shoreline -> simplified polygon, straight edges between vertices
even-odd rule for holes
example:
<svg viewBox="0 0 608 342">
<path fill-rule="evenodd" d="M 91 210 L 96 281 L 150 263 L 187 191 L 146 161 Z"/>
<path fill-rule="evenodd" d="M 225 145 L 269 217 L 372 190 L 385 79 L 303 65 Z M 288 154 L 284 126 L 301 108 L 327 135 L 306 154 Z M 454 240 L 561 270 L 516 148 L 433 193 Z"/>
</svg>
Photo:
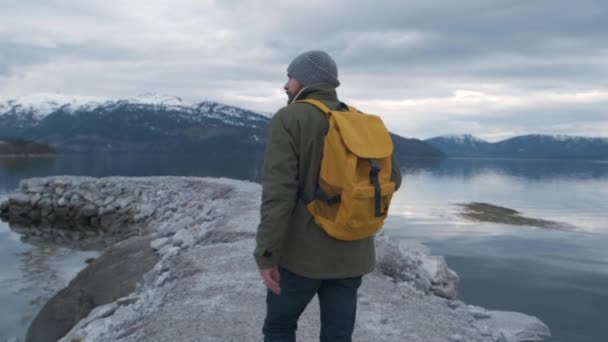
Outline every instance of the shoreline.
<svg viewBox="0 0 608 342">
<path fill-rule="evenodd" d="M 13 221 L 22 216 L 43 219 L 55 214 L 51 221 L 84 221 L 83 229 L 99 230 L 105 236 L 128 234 L 130 229 L 137 226 L 137 235 L 147 235 L 160 260 L 143 277 L 134 290 L 127 295 L 96 307 L 73 327 L 61 341 L 70 341 L 79 338 L 89 341 L 112 340 L 122 336 L 126 340 L 198 340 L 203 336 L 210 341 L 255 341 L 261 338 L 261 323 L 264 310 L 264 290 L 252 257 L 261 188 L 258 184 L 225 179 L 182 177 L 160 177 L 138 178 L 120 177 L 98 178 L 64 176 L 23 180 L 15 194 L 0 206 L 3 213 L 12 213 Z M 536 318 L 518 313 L 491 311 L 468 305 L 456 300 L 458 276 L 448 268 L 443 257 L 431 256 L 427 248 L 419 244 L 394 242 L 382 234 L 377 239 L 377 267 L 373 273 L 365 277 L 359 301 L 360 306 L 354 340 L 396 341 L 405 339 L 415 341 L 540 341 L 549 334 L 548 328 Z M 305 341 L 316 338 L 318 333 L 317 307 L 312 301 L 301 320 L 298 335 Z"/>
</svg>

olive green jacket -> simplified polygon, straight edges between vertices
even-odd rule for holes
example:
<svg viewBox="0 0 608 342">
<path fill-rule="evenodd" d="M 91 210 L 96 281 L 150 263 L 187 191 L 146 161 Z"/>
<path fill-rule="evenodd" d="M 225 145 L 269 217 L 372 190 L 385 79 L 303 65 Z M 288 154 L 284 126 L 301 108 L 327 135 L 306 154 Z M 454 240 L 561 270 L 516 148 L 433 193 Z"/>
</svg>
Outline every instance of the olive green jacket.
<svg viewBox="0 0 608 342">
<path fill-rule="evenodd" d="M 261 211 L 261 221 L 258 227 L 256 239 L 257 244 L 254 254 L 259 269 L 267 269 L 278 265 L 292 272 L 309 278 L 324 279 L 342 278 L 358 276 L 371 272 L 375 264 L 375 250 L 373 237 L 354 241 L 343 241 L 335 239 L 326 234 L 314 221 L 299 193 L 301 190 L 311 198 L 317 186 L 323 149 L 324 138 L 328 130 L 328 121 L 324 113 L 312 105 L 304 103 L 295 103 L 280 109 L 272 119 L 269 128 L 263 168 L 263 185 Z M 298 96 L 298 99 L 310 98 L 322 101 L 330 108 L 338 108 L 339 104 L 334 87 L 318 85 L 305 88 Z M 401 182 L 401 177 L 396 159 L 392 157 L 392 179 L 399 188 Z"/>
</svg>

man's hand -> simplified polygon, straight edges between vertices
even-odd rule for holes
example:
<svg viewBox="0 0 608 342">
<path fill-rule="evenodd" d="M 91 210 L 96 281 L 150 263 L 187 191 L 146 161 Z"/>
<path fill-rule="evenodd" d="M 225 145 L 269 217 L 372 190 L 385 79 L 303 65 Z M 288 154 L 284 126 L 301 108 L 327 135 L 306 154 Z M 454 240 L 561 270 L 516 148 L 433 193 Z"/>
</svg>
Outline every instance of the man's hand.
<svg viewBox="0 0 608 342">
<path fill-rule="evenodd" d="M 266 287 L 270 290 L 277 295 L 280 295 L 280 276 L 278 266 L 277 266 L 267 269 L 260 270 L 260 274 Z"/>
</svg>

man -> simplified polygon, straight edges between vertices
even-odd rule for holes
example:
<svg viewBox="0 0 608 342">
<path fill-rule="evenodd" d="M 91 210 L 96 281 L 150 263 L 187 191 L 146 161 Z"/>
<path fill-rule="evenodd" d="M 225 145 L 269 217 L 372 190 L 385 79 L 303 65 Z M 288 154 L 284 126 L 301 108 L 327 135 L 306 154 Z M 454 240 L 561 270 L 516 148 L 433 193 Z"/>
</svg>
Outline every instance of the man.
<svg viewBox="0 0 608 342">
<path fill-rule="evenodd" d="M 312 50 L 297 56 L 287 68 L 288 80 L 284 87 L 288 98 L 288 105 L 277 112 L 270 123 L 264 165 L 261 219 L 257 233 L 257 244 L 254 255 L 264 282 L 267 287 L 267 314 L 263 329 L 266 342 L 285 341 L 294 341 L 298 318 L 314 295 L 318 295 L 321 314 L 321 326 L 320 339 L 324 342 L 350 341 L 355 325 L 357 293 L 363 275 L 372 271 L 375 264 L 375 254 L 373 237 L 352 241 L 337 240 L 326 234 L 315 222 L 302 199 L 314 193 L 318 183 L 325 134 L 328 130 L 328 121 L 322 111 L 307 103 L 293 103 L 300 99 L 317 99 L 333 110 L 341 108 L 335 89 L 340 85 L 336 62 L 324 51 Z M 391 178 L 398 188 L 401 178 L 397 163 L 393 156 Z"/>
</svg>

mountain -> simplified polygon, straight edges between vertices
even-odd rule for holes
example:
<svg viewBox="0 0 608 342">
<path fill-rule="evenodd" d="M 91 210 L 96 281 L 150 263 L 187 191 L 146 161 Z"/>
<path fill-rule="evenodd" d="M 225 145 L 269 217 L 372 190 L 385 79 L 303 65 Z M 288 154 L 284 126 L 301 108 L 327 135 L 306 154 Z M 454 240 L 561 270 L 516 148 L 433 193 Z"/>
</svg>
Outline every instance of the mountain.
<svg viewBox="0 0 608 342">
<path fill-rule="evenodd" d="M 446 155 L 440 150 L 428 143 L 418 139 L 406 138 L 391 133 L 391 137 L 393 142 L 395 154 L 402 163 L 407 159 L 416 158 L 444 158 Z"/>
<path fill-rule="evenodd" d="M 492 144 L 468 134 L 463 135 L 447 135 L 424 140 L 428 143 L 443 152 L 447 155 L 453 157 L 476 157 L 483 156 L 490 151 Z"/>
<path fill-rule="evenodd" d="M 38 94 L 19 98 L 0 101 L 0 137 L 25 138 L 52 145 L 61 151 L 123 151 L 176 152 L 195 152 L 210 155 L 220 155 L 239 156 L 263 152 L 270 116 L 244 109 L 214 102 L 186 103 L 176 96 L 147 94 L 131 99 L 110 99 L 49 94 Z M 423 141 L 392 135 L 394 141 L 396 154 L 400 159 L 416 157 L 443 157 L 442 153 Z"/>
<path fill-rule="evenodd" d="M 7 101 L 0 105 L 0 124 L 0 136 L 26 138 L 51 144 L 64 151 L 143 151 L 166 152 L 199 152 L 215 154 L 239 154 L 263 150 L 263 141 L 269 117 L 247 110 L 211 102 L 203 102 L 195 104 L 184 104 L 180 98 L 151 94 L 146 94 L 136 98 L 125 100 L 114 100 L 41 96 Z"/>
<path fill-rule="evenodd" d="M 608 159 L 608 139 L 560 135 L 546 135 L 533 134 L 515 137 L 494 143 L 487 142 L 469 135 L 452 135 L 436 137 L 424 140 L 445 153 L 448 157 L 475 157 L 498 158 L 549 159 Z"/>
<path fill-rule="evenodd" d="M 564 158 L 587 159 L 608 159 L 608 139 L 604 138 L 594 138 L 560 135 L 541 135 L 536 134 L 515 137 L 495 143 L 492 152 L 494 156 L 499 157 L 530 158 Z"/>
</svg>

